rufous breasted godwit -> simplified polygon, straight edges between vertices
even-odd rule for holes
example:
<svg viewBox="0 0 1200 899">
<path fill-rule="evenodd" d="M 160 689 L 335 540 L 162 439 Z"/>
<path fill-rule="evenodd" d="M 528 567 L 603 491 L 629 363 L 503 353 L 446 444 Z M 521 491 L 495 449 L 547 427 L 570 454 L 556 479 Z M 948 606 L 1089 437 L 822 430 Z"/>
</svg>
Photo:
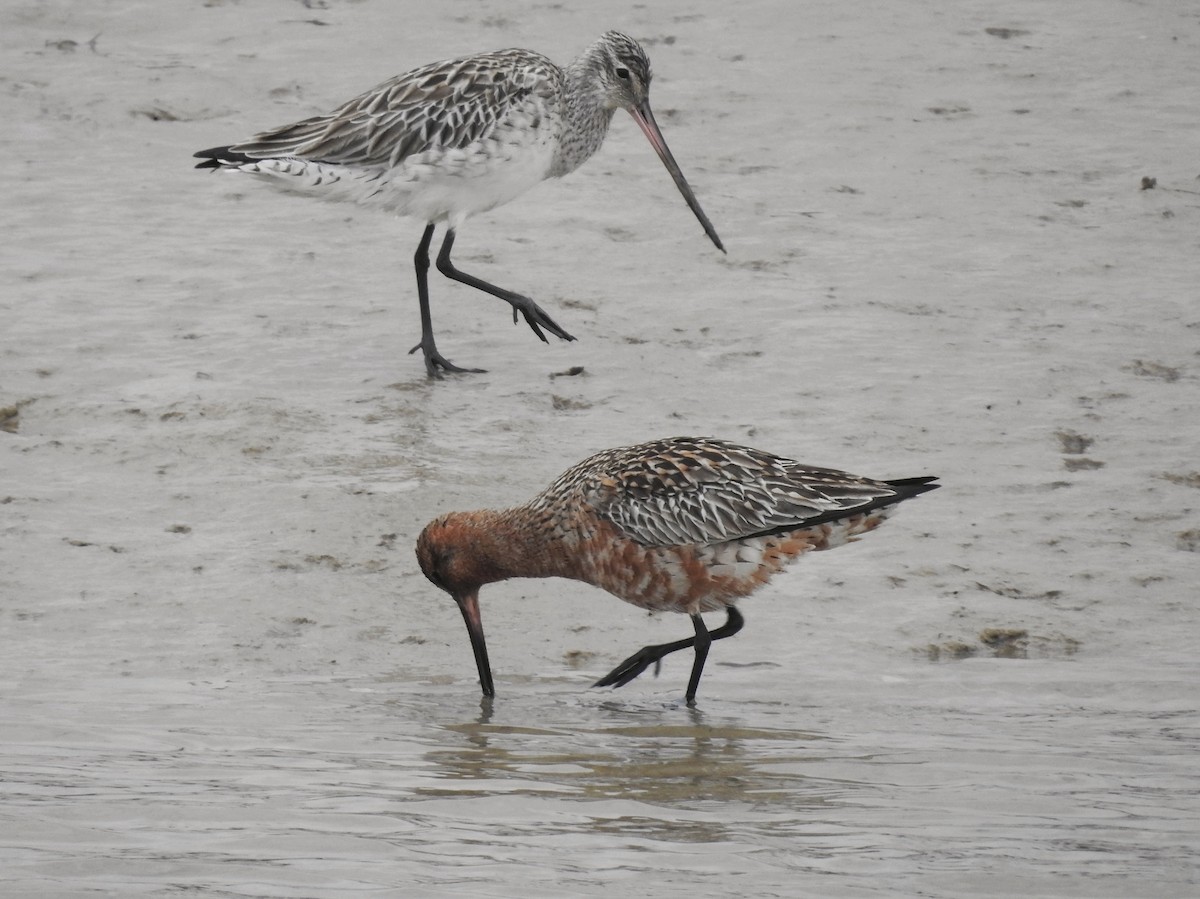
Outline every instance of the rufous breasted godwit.
<svg viewBox="0 0 1200 899">
<path fill-rule="evenodd" d="M 711 640 L 732 636 L 744 623 L 734 603 L 764 585 L 776 573 L 804 552 L 835 548 L 880 525 L 901 501 L 937 488 L 934 476 L 882 481 L 812 466 L 736 444 L 711 438 L 678 437 L 603 451 L 570 468 L 532 501 L 510 509 L 448 513 L 427 525 L 417 540 L 417 558 L 426 578 L 455 598 L 466 623 L 484 695 L 495 695 L 478 602 L 481 586 L 515 577 L 563 577 L 590 583 L 644 609 L 685 613 L 691 617 L 696 636 L 671 643 L 643 647 L 593 686 L 623 686 L 671 652 L 694 646 L 695 658 L 685 697 L 692 706 Z M 725 609 L 727 621 L 714 631 L 707 630 L 700 613 Z"/>
<path fill-rule="evenodd" d="M 625 108 L 640 126 L 713 243 L 724 252 L 723 245 L 675 161 L 654 118 L 649 101 L 650 61 L 639 43 L 624 34 L 610 30 L 563 69 L 541 54 L 521 49 L 509 49 L 435 63 L 392 78 L 330 112 L 265 132 L 240 143 L 197 152 L 198 168 L 229 170 L 257 176 L 279 187 L 332 200 L 355 202 L 426 222 L 415 258 L 422 336 L 411 352 L 422 349 L 428 375 L 483 370 L 457 367 L 437 351 L 431 321 L 427 281 L 430 246 L 436 224 L 448 226 L 435 264 L 443 275 L 507 301 L 544 343 L 543 329 L 566 341 L 574 339 L 531 299 L 457 270 L 450 257 L 458 229 L 468 217 L 508 202 L 544 180 L 573 172 L 600 148 L 615 110 Z"/>
</svg>

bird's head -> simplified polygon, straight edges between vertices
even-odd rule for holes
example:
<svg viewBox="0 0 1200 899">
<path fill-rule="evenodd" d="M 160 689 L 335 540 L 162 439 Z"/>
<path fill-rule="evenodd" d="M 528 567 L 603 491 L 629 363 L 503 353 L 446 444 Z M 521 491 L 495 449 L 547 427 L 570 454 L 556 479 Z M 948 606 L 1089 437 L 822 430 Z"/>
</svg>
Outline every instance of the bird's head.
<svg viewBox="0 0 1200 899">
<path fill-rule="evenodd" d="M 485 584 L 505 578 L 482 547 L 477 537 L 477 526 L 469 513 L 450 513 L 428 524 L 417 539 L 416 554 L 421 570 L 433 584 L 450 594 L 459 607 L 465 621 L 476 662 L 482 691 L 485 696 L 495 696 L 494 686 L 478 604 L 479 589 Z"/>
<path fill-rule="evenodd" d="M 724 252 L 723 244 L 699 203 L 670 151 L 653 115 L 649 99 L 649 88 L 652 77 L 650 62 L 643 48 L 634 40 L 621 32 L 608 31 L 581 57 L 584 69 L 599 95 L 598 100 L 610 116 L 618 108 L 625 109 L 638 125 L 671 175 L 682 195 L 715 246 Z"/>
<path fill-rule="evenodd" d="M 652 77 L 650 62 L 644 50 L 635 40 L 617 31 L 611 31 L 603 35 L 593 48 L 596 67 L 596 81 L 603 94 L 605 106 L 609 109 L 625 109 L 631 112 L 648 103 L 649 88 Z"/>
</svg>

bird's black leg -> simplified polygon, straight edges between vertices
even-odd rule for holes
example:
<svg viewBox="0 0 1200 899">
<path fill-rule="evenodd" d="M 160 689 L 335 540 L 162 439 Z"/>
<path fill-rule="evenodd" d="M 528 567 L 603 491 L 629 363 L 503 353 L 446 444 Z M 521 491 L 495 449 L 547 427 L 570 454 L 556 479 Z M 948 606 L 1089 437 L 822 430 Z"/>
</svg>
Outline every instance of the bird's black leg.
<svg viewBox="0 0 1200 899">
<path fill-rule="evenodd" d="M 710 632 L 704 626 L 698 615 L 692 616 L 697 636 L 665 644 L 646 646 L 636 652 L 592 686 L 597 687 L 609 686 L 620 687 L 633 680 L 652 664 L 657 666 L 666 655 L 693 646 L 697 647 L 697 657 L 689 684 L 687 698 L 692 705 L 707 653 L 708 645 L 712 641 L 732 636 L 741 630 L 744 624 L 744 618 L 734 605 L 726 608 L 727 620 L 722 626 Z M 700 641 L 704 644 L 703 656 L 700 649 Z M 700 639 L 702 629 L 706 637 Z"/>
<path fill-rule="evenodd" d="M 419 349 L 423 351 L 425 366 L 430 377 L 441 379 L 443 371 L 466 373 L 484 373 L 483 369 L 465 369 L 453 364 L 439 353 L 435 344 L 431 320 L 427 275 L 430 262 L 428 253 L 435 227 L 430 223 L 425 230 L 414 257 L 417 281 L 422 333 L 421 341 L 409 351 L 410 355 Z"/>
<path fill-rule="evenodd" d="M 711 643 L 712 638 L 700 615 L 696 614 L 691 616 L 695 631 L 695 659 L 685 695 L 686 704 L 690 707 L 695 706 L 695 697 Z"/>
<path fill-rule="evenodd" d="M 521 313 L 535 334 L 544 342 L 548 342 L 542 331 L 542 327 L 563 340 L 571 341 L 576 339 L 564 330 L 530 298 L 498 287 L 480 279 L 462 272 L 455 268 L 450 258 L 451 251 L 456 237 L 455 229 L 449 228 L 445 237 L 436 261 L 438 270 L 447 277 L 490 294 L 507 302 L 512 306 L 514 323 L 518 322 L 517 313 Z"/>
</svg>

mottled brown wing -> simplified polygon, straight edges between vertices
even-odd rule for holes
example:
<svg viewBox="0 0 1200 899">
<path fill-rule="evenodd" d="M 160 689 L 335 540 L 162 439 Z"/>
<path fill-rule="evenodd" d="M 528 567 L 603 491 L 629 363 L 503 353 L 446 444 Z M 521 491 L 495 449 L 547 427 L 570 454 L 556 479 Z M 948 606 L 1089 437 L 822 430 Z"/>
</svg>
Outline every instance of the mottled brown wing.
<svg viewBox="0 0 1200 899">
<path fill-rule="evenodd" d="M 675 438 L 616 451 L 592 469 L 583 490 L 594 510 L 638 543 L 653 546 L 713 544 L 761 534 L 815 525 L 900 501 L 911 493 L 899 491 L 886 483 L 823 468 L 816 468 L 739 445 L 707 438 Z"/>
</svg>

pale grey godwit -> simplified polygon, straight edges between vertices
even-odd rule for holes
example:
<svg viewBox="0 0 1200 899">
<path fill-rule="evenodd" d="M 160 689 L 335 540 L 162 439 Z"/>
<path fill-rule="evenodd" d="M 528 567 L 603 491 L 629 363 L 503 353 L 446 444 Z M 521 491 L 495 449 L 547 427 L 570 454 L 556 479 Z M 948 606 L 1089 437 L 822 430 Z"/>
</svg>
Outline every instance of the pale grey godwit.
<svg viewBox="0 0 1200 899">
<path fill-rule="evenodd" d="M 444 275 L 510 303 L 515 324 L 518 313 L 544 343 L 543 328 L 563 340 L 574 339 L 531 299 L 457 270 L 450 257 L 458 229 L 469 216 L 505 204 L 547 178 L 564 176 L 579 167 L 601 147 L 615 109 L 626 109 L 644 132 L 710 239 L 724 252 L 723 245 L 675 161 L 649 106 L 650 62 L 641 46 L 629 36 L 610 30 L 564 69 L 538 53 L 521 49 L 503 50 L 434 63 L 392 78 L 330 112 L 265 132 L 240 143 L 197 152 L 198 168 L 222 169 L 260 176 L 279 187 L 332 200 L 355 202 L 426 222 L 415 256 L 422 336 L 411 352 L 422 349 L 428 374 L 483 371 L 456 366 L 438 352 L 433 336 L 427 281 L 430 246 L 436 224 L 448 226 L 435 264 Z"/>
<path fill-rule="evenodd" d="M 620 687 L 671 652 L 694 646 L 695 658 L 685 697 L 692 706 L 711 640 L 732 636 L 744 625 L 735 600 L 754 592 L 801 553 L 837 547 L 880 525 L 901 501 L 939 487 L 930 476 L 881 481 L 801 463 L 733 443 L 709 438 L 677 437 L 603 451 L 573 466 L 530 502 L 510 509 L 448 513 L 427 525 L 417 540 L 417 556 L 425 577 L 456 599 L 466 623 L 485 697 L 495 693 L 477 598 L 481 586 L 515 577 L 562 577 L 587 582 L 645 609 L 689 614 L 696 636 L 640 649 L 594 685 Z M 710 633 L 700 613 L 725 609 L 727 622 Z"/>
</svg>

